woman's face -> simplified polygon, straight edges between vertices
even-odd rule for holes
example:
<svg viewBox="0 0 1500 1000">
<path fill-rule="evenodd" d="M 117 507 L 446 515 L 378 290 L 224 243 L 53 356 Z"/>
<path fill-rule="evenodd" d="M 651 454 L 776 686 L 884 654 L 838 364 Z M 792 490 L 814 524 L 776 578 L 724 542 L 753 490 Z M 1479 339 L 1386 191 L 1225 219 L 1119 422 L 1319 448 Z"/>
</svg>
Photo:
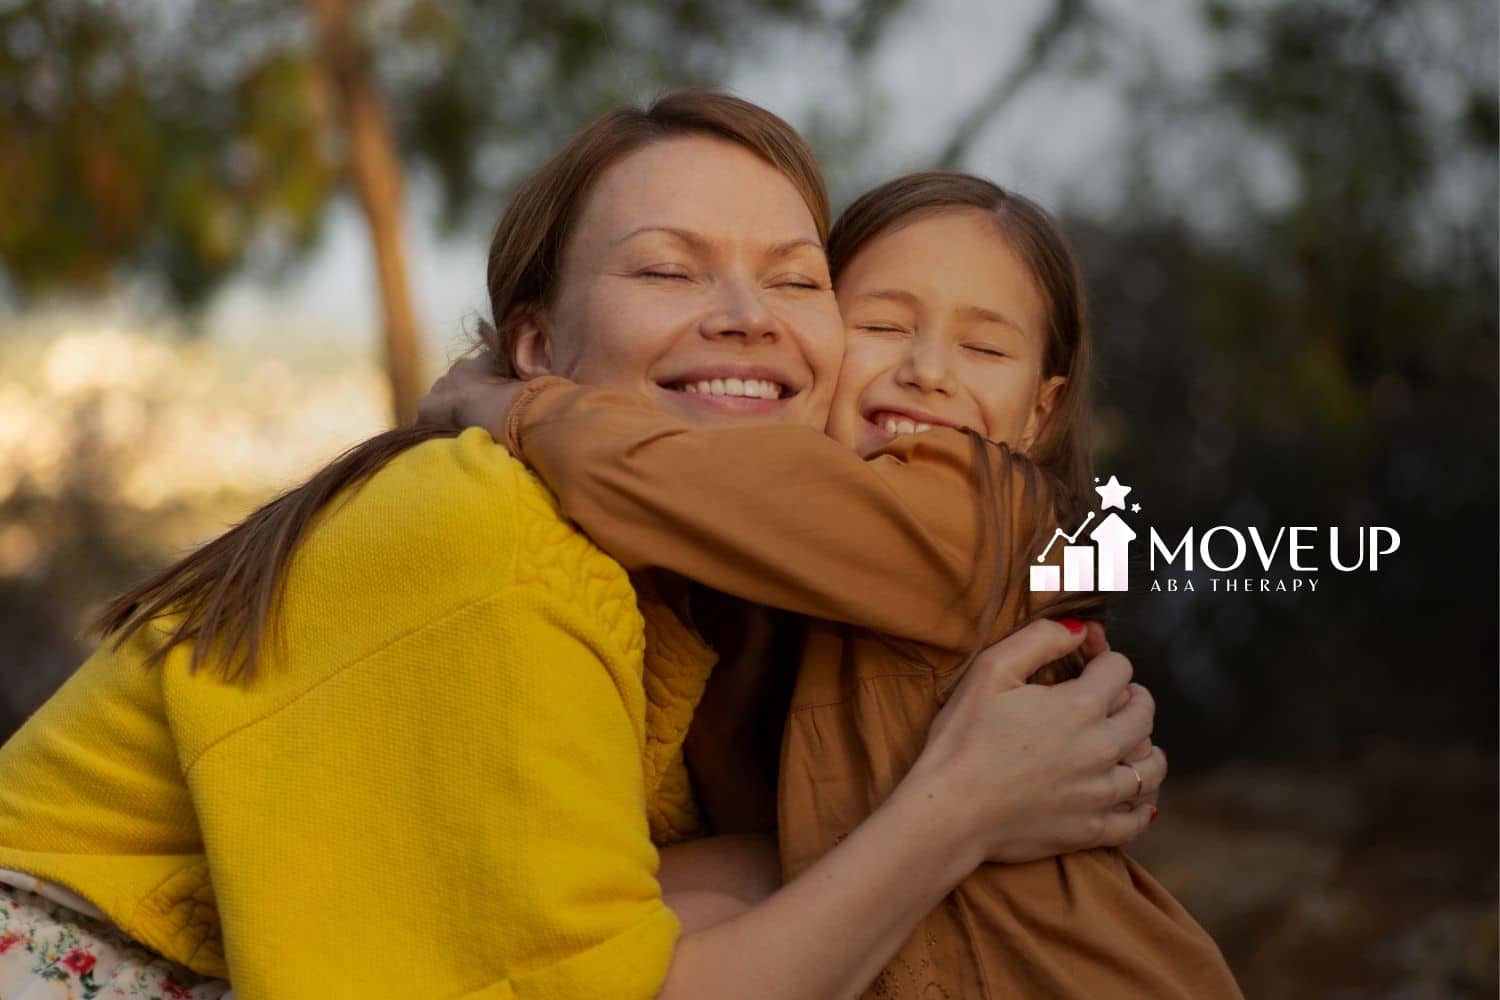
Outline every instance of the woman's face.
<svg viewBox="0 0 1500 1000">
<path fill-rule="evenodd" d="M 708 137 L 685 137 L 655 143 L 622 159 L 603 174 L 590 194 L 563 255 L 562 271 L 554 303 L 521 329 L 516 363 L 525 376 L 550 371 L 581 383 L 642 393 L 661 409 L 696 424 L 771 422 L 825 426 L 843 351 L 844 332 L 816 224 L 798 191 L 778 170 L 737 144 Z"/>
<path fill-rule="evenodd" d="M 1025 450 L 1044 421 L 1063 377 L 1042 378 L 1047 314 L 1043 292 L 984 211 L 959 209 L 926 216 L 875 238 L 857 253 L 841 275 L 838 297 L 847 331 L 846 351 L 828 426 L 828 434 L 866 456 L 896 436 L 940 425 L 974 429 L 987 438 Z"/>
</svg>

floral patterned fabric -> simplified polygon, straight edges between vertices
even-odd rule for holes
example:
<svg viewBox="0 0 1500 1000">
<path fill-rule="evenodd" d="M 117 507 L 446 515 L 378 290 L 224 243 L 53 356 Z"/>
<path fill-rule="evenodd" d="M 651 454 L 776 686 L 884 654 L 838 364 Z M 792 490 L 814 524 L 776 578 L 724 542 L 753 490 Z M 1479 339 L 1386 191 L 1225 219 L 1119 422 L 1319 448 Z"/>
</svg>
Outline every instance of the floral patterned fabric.
<svg viewBox="0 0 1500 1000">
<path fill-rule="evenodd" d="M 232 1000 L 228 982 L 206 979 L 146 949 L 108 923 L 91 918 L 34 893 L 0 884 L 0 1000 L 92 1000 L 96 998 L 138 998 L 142 1000 Z"/>
</svg>

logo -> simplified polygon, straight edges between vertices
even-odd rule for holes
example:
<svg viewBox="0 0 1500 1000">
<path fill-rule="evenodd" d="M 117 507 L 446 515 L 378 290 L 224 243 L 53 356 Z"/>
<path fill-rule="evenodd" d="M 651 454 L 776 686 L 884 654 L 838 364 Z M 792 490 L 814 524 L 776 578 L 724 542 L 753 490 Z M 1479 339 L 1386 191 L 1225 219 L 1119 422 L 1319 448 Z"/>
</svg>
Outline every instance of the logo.
<svg viewBox="0 0 1500 1000">
<path fill-rule="evenodd" d="M 1030 568 L 1030 590 L 1034 592 L 1056 592 L 1127 591 L 1129 578 L 1128 555 L 1129 543 L 1138 536 L 1119 514 L 1109 513 L 1089 535 L 1095 544 L 1077 544 L 1077 539 L 1095 518 L 1097 512 L 1089 511 L 1081 525 L 1071 535 L 1058 528 L 1036 561 L 1041 564 L 1045 562 L 1054 544 L 1060 539 L 1065 540 L 1061 565 L 1035 565 Z M 1100 511 L 1125 508 L 1124 498 L 1133 488 L 1121 484 L 1113 474 L 1108 483 L 1094 488 L 1102 500 Z M 1140 503 L 1131 505 L 1132 512 L 1140 513 Z"/>
<path fill-rule="evenodd" d="M 1305 525 L 1279 527 L 1272 534 L 1252 525 L 1245 529 L 1221 524 L 1199 531 L 1191 526 L 1174 545 L 1168 545 L 1154 528 L 1147 528 L 1152 592 L 1195 592 L 1200 589 L 1226 593 L 1316 592 L 1324 563 L 1318 557 L 1321 535 L 1327 535 L 1327 565 L 1340 572 L 1378 571 L 1381 558 L 1395 553 L 1401 545 L 1400 533 L 1388 526 L 1357 527 L 1353 531 Z M 1031 569 L 1029 587 L 1032 592 L 1123 592 L 1129 590 L 1129 547 L 1139 534 L 1117 511 L 1126 511 L 1125 497 L 1133 490 L 1112 475 L 1106 484 L 1094 487 L 1101 500 L 1099 511 L 1091 511 L 1071 534 L 1058 527 Z M 1058 540 L 1063 541 L 1061 565 L 1048 561 Z M 1089 543 L 1078 541 L 1099 514 L 1109 511 L 1088 534 Z M 1139 515 L 1142 505 L 1132 502 L 1128 512 Z M 1195 555 L 1202 570 L 1195 572 Z"/>
</svg>

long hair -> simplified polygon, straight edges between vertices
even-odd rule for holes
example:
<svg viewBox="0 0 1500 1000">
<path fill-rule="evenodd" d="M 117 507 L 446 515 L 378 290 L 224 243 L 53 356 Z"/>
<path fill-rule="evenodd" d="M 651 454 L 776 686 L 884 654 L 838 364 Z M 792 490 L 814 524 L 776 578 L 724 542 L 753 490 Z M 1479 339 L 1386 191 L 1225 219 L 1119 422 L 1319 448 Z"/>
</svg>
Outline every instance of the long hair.
<svg viewBox="0 0 1500 1000">
<path fill-rule="evenodd" d="M 1050 539 L 1051 525 L 1046 517 L 1022 526 L 1010 516 L 1016 510 L 1038 510 L 1048 496 L 1059 524 L 1073 523 L 1081 514 L 1091 485 L 1092 467 L 1089 438 L 1089 395 L 1091 336 L 1085 287 L 1075 254 L 1057 222 L 1036 203 L 980 177 L 952 171 L 926 171 L 902 176 L 876 187 L 853 202 L 836 221 L 828 241 L 829 264 L 835 283 L 857 254 L 878 236 L 938 213 L 979 210 L 989 217 L 997 232 L 1027 268 L 1042 293 L 1046 308 L 1042 377 L 1062 376 L 1066 379 L 1024 461 L 1013 461 L 1011 448 L 1001 445 L 1011 477 L 995 477 L 988 449 L 995 447 L 970 430 L 981 522 L 981 564 L 993 556 L 998 567 L 981 620 L 981 644 L 990 641 L 999 613 L 1024 591 L 1026 553 L 1039 553 Z M 1100 617 L 1105 601 L 1097 594 L 1066 594 L 1046 604 L 1046 616 Z M 1007 552 L 1024 554 L 1017 560 L 1006 559 Z"/>
<path fill-rule="evenodd" d="M 479 337 L 495 358 L 502 374 L 513 375 L 514 331 L 525 310 L 545 307 L 557 292 L 562 257 L 591 189 L 607 169 L 631 153 L 664 139 L 703 134 L 739 144 L 779 169 L 805 199 L 822 239 L 828 235 L 830 212 L 825 184 L 812 152 L 795 130 L 772 112 L 727 94 L 708 91 L 683 91 L 665 95 L 647 107 L 612 110 L 591 122 L 519 189 L 502 216 L 491 245 L 487 279 L 493 323 L 481 323 Z M 147 666 L 158 665 L 175 645 L 191 642 L 190 672 L 209 664 L 230 682 L 253 682 L 269 642 L 280 643 L 276 614 L 292 558 L 319 514 L 337 497 L 359 486 L 405 450 L 424 441 L 459 434 L 457 428 L 418 426 L 394 429 L 355 446 L 305 482 L 256 510 L 233 529 L 110 602 L 99 614 L 93 626 L 118 647 L 152 620 L 172 615 L 164 641 L 146 658 Z"/>
</svg>

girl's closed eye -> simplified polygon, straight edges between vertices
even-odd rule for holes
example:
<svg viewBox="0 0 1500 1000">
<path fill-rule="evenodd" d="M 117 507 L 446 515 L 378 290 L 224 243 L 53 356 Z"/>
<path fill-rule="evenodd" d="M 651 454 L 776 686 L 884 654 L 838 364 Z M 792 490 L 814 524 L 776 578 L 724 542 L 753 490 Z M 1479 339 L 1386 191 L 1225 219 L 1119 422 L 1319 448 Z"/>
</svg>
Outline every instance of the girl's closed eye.
<svg viewBox="0 0 1500 1000">
<path fill-rule="evenodd" d="M 856 324 L 856 329 L 867 332 L 905 335 L 911 332 L 905 325 L 890 321 L 870 321 Z"/>
<path fill-rule="evenodd" d="M 989 357 L 1001 358 L 1010 357 L 1010 352 L 1000 347 L 991 344 L 977 343 L 965 344 L 966 348 L 975 353 Z"/>
</svg>

